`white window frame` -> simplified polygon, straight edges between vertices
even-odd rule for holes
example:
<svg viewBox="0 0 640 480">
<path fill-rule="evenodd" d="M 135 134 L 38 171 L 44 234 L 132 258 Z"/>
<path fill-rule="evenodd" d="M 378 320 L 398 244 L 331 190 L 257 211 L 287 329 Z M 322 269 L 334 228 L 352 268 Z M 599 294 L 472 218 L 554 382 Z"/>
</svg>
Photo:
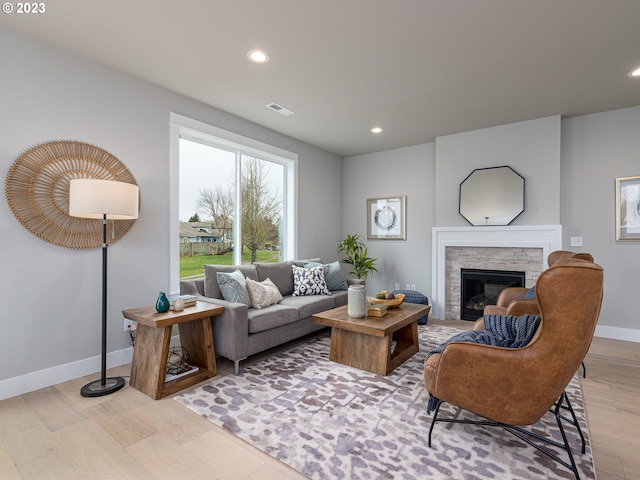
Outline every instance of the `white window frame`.
<svg viewBox="0 0 640 480">
<path fill-rule="evenodd" d="M 236 166 L 240 167 L 240 158 L 242 154 L 252 156 L 284 165 L 283 216 L 284 220 L 283 231 L 284 238 L 282 256 L 285 261 L 297 258 L 298 245 L 297 216 L 298 154 L 279 148 L 208 124 L 176 113 L 171 112 L 170 117 L 170 277 L 170 292 L 174 294 L 179 292 L 179 144 L 180 137 L 236 153 Z M 234 228 L 234 245 L 240 245 L 241 228 Z M 239 264 L 241 259 L 241 249 L 234 249 L 234 263 Z M 236 176 L 241 175 L 240 168 L 236 168 Z"/>
</svg>

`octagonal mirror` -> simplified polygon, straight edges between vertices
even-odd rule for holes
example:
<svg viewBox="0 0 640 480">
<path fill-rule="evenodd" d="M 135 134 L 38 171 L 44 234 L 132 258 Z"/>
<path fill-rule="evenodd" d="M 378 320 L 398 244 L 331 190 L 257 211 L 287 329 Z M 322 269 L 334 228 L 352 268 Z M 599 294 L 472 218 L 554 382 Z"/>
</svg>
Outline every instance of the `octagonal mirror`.
<svg viewBox="0 0 640 480">
<path fill-rule="evenodd" d="M 508 166 L 475 169 L 460 185 L 460 192 L 459 213 L 473 226 L 501 226 L 508 225 L 524 211 L 524 190 L 525 182 L 524 178 Z"/>
</svg>

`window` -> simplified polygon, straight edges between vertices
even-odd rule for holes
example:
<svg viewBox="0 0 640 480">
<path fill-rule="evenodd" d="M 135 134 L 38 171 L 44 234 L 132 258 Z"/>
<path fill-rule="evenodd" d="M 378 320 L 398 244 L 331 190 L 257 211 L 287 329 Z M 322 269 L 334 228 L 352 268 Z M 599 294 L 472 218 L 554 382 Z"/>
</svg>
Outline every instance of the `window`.
<svg viewBox="0 0 640 480">
<path fill-rule="evenodd" d="M 295 257 L 295 193 L 297 166 L 297 155 L 172 113 L 171 120 L 171 217 L 172 232 L 171 247 L 172 257 L 171 266 L 172 292 L 178 292 L 180 279 L 202 277 L 204 264 L 244 264 L 258 262 L 274 262 Z"/>
</svg>

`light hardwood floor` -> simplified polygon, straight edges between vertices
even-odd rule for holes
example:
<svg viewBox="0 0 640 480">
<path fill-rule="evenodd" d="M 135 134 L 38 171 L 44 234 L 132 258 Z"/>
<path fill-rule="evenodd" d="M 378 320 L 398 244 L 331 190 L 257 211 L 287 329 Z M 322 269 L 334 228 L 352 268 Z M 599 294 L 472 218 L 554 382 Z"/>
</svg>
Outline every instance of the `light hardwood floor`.
<svg viewBox="0 0 640 480">
<path fill-rule="evenodd" d="M 156 401 L 128 386 L 114 394 L 99 398 L 82 398 L 79 393 L 81 386 L 99 376 L 95 375 L 70 381 L 0 402 L 0 479 L 206 479 L 229 480 L 300 479 L 305 477 L 181 406 L 170 397 Z M 598 480 L 640 479 L 640 343 L 595 338 L 586 360 L 587 376 L 582 383 Z M 230 374 L 233 364 L 219 358 L 219 375 Z M 109 374 L 128 376 L 129 365 L 111 370 Z M 448 325 L 470 327 L 470 322 L 449 322 Z"/>
</svg>

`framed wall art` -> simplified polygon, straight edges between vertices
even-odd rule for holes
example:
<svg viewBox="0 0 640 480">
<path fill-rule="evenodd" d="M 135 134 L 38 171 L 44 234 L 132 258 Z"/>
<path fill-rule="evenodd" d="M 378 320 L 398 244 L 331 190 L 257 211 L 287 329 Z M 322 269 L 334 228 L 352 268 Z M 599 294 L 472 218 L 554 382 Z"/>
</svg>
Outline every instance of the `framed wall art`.
<svg viewBox="0 0 640 480">
<path fill-rule="evenodd" d="M 640 241 L 640 176 L 634 177 L 624 177 L 616 179 L 616 241 Z"/>
<path fill-rule="evenodd" d="M 378 198 L 367 199 L 367 239 L 383 239 L 406 240 L 406 196 L 398 196 L 394 197 Z"/>
</svg>

